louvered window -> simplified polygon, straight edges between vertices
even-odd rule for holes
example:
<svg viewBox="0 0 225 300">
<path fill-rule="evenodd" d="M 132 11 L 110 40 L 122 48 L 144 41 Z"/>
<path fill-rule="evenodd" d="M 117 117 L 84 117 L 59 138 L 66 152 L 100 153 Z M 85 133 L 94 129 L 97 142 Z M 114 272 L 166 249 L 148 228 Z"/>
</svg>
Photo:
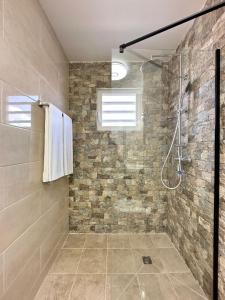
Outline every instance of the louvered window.
<svg viewBox="0 0 225 300">
<path fill-rule="evenodd" d="M 98 91 L 98 103 L 97 122 L 97 126 L 99 130 L 140 130 L 142 125 L 141 112 L 141 95 L 139 90 L 135 89 L 102 89 Z"/>
</svg>

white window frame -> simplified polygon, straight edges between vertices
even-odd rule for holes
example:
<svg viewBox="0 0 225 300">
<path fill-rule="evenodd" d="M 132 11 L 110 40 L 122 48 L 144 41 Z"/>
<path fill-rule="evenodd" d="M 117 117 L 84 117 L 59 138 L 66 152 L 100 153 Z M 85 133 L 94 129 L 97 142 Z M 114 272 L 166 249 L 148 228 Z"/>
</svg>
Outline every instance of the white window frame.
<svg viewBox="0 0 225 300">
<path fill-rule="evenodd" d="M 97 129 L 100 131 L 141 131 L 143 127 L 142 108 L 142 94 L 141 89 L 129 88 L 110 88 L 108 89 L 98 89 L 97 92 Z M 104 94 L 109 95 L 126 95 L 135 94 L 136 98 L 136 126 L 102 126 L 102 97 Z"/>
</svg>

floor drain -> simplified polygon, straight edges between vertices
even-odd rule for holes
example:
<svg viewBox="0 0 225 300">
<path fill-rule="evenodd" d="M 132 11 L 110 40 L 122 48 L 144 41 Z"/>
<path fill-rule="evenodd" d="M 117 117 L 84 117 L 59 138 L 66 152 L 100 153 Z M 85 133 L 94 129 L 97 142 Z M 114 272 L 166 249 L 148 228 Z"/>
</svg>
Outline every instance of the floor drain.
<svg viewBox="0 0 225 300">
<path fill-rule="evenodd" d="M 143 263 L 146 264 L 152 264 L 152 261 L 150 256 L 143 256 L 142 259 L 143 259 Z"/>
</svg>

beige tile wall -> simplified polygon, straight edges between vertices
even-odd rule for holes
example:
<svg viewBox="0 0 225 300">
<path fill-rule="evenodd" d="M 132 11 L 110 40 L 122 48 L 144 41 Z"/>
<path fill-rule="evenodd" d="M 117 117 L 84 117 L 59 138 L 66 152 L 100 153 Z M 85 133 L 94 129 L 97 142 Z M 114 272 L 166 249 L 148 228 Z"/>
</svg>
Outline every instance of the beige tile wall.
<svg viewBox="0 0 225 300">
<path fill-rule="evenodd" d="M 8 300 L 21 299 L 32 299 L 50 265 L 59 246 L 68 230 L 67 202 L 68 190 L 67 178 L 63 178 L 50 184 L 42 184 L 44 121 L 44 110 L 38 106 L 36 100 L 40 99 L 54 103 L 63 111 L 67 111 L 67 90 L 68 68 L 67 60 L 37 0 L 0 0 L 0 299 Z M 8 104 L 12 101 L 24 102 L 30 110 L 31 120 L 27 128 L 22 127 L 11 123 L 9 111 L 12 107 Z"/>
</svg>

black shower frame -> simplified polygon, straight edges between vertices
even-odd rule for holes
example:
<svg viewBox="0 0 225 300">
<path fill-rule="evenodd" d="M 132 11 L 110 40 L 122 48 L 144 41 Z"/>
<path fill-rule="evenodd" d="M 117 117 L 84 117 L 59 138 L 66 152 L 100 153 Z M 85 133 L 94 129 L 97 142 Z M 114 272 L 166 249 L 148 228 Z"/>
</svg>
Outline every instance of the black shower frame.
<svg viewBox="0 0 225 300">
<path fill-rule="evenodd" d="M 213 234 L 213 283 L 212 300 L 219 300 L 218 278 L 219 268 L 219 237 L 220 215 L 220 96 L 221 74 L 221 50 L 216 48 L 215 53 L 215 133 L 214 156 L 214 208 L 213 215 L 214 219 Z M 218 4 L 202 10 L 185 18 L 179 20 L 166 26 L 152 32 L 146 35 L 142 36 L 127 43 L 120 45 L 119 49 L 122 54 L 126 48 L 149 38 L 171 29 L 185 23 L 204 15 L 212 12 L 225 6 L 225 1 L 223 1 Z"/>
</svg>

